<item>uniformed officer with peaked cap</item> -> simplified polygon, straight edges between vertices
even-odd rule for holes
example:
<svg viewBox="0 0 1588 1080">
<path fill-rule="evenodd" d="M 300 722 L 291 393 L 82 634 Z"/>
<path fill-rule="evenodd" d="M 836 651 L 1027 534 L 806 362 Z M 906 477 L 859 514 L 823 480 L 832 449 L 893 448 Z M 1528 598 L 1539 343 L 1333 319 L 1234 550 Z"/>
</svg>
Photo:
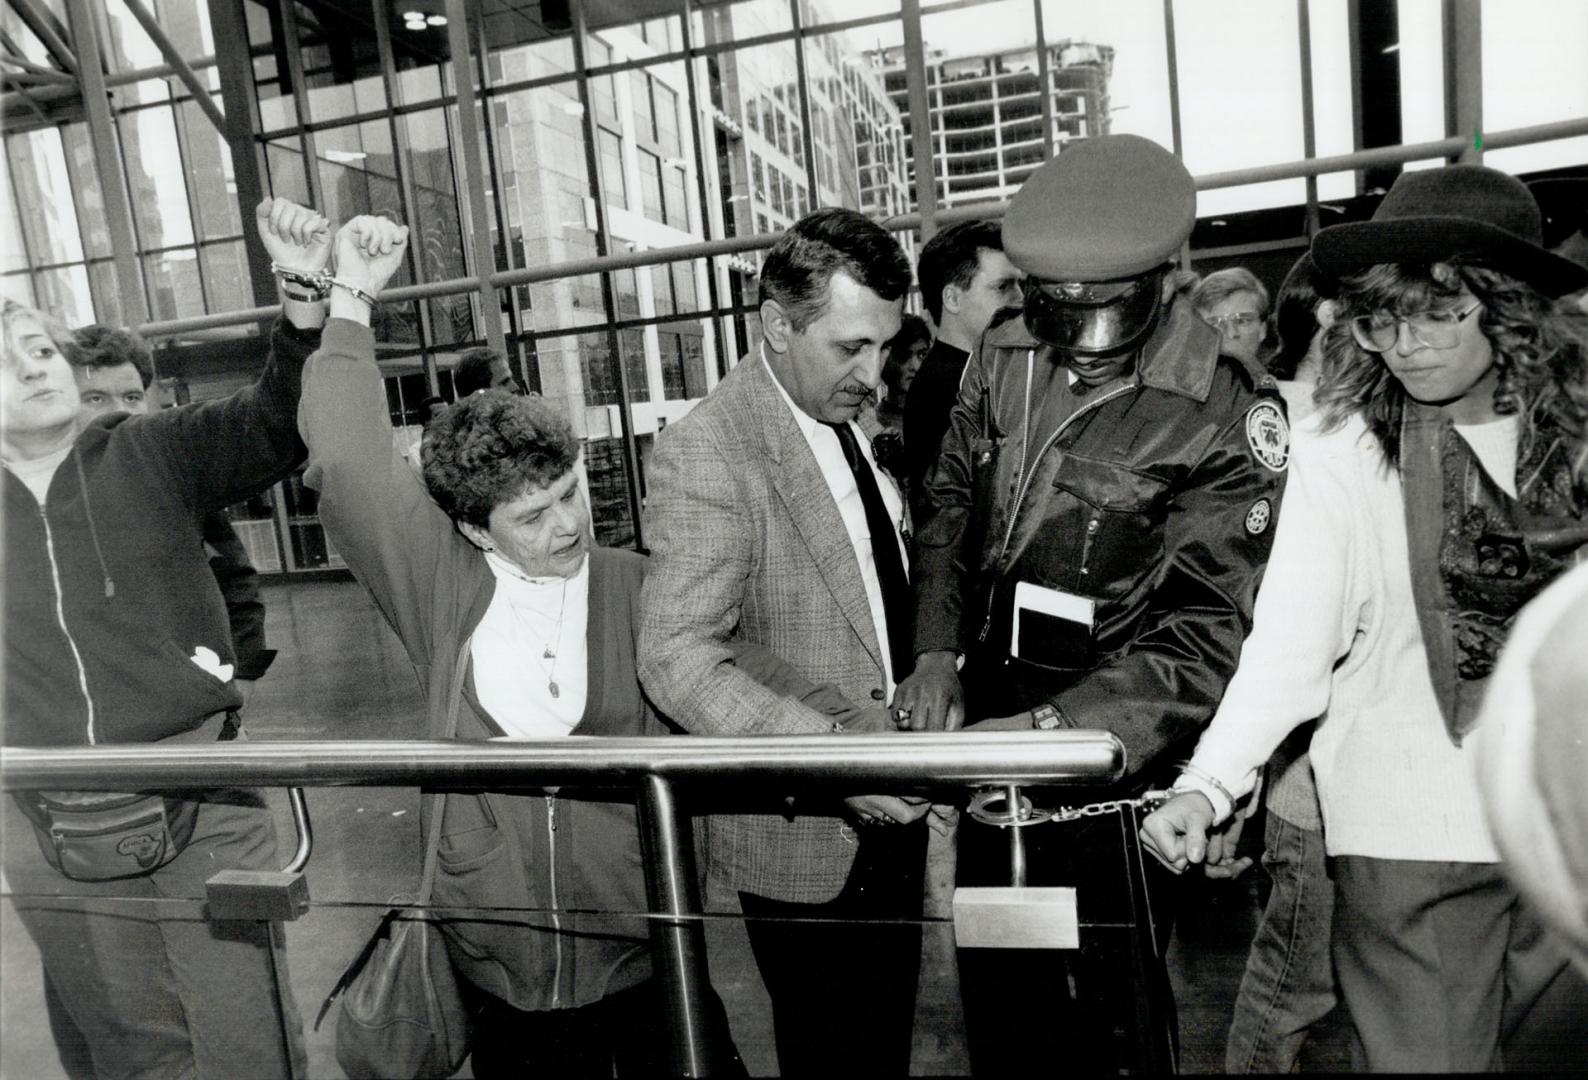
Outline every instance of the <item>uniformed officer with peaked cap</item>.
<svg viewBox="0 0 1588 1080">
<path fill-rule="evenodd" d="M 1190 746 L 1218 702 L 1247 632 L 1288 464 L 1288 428 L 1274 382 L 1262 369 L 1219 354 L 1220 337 L 1180 299 L 1165 299 L 1164 278 L 1195 223 L 1194 182 L 1178 159 L 1145 138 L 1118 134 L 1075 142 L 1033 174 L 1011 203 L 1003 228 L 1006 254 L 1026 275 L 1023 309 L 993 323 L 969 363 L 937 466 L 928 478 L 915 572 L 917 670 L 895 697 L 901 725 L 979 729 L 1104 729 L 1118 736 L 1127 750 L 1127 777 L 1095 798 L 1127 797 L 1153 785 Z M 960 964 L 973 1068 L 978 1074 L 1020 1070 L 1041 1059 L 1112 1071 L 1163 1032 L 1139 1031 L 1128 934 L 1084 931 L 1080 953 L 962 950 Z M 1028 885 L 1075 885 L 1081 923 L 1123 923 L 1131 918 L 1123 837 L 1134 841 L 1136 824 L 1110 816 L 1026 829 Z M 1001 830 L 968 820 L 959 837 L 959 884 L 1009 884 L 1008 845 Z M 1167 1003 L 1162 957 L 1170 922 L 1170 875 L 1148 866 L 1156 959 L 1143 974 Z"/>
</svg>

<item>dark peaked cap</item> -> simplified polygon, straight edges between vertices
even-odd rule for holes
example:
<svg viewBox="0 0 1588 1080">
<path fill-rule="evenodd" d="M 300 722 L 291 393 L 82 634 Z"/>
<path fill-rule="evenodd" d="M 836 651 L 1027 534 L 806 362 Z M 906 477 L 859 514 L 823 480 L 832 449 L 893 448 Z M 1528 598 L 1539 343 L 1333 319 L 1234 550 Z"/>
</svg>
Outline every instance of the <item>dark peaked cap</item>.
<svg viewBox="0 0 1588 1080">
<path fill-rule="evenodd" d="M 1018 269 L 1046 281 L 1106 281 L 1137 276 L 1164 264 L 1177 254 L 1195 226 L 1195 183 L 1179 159 L 1150 140 L 1134 135 L 1107 135 L 1072 142 L 1030 176 L 1012 200 L 1001 227 L 1005 253 Z"/>
</svg>

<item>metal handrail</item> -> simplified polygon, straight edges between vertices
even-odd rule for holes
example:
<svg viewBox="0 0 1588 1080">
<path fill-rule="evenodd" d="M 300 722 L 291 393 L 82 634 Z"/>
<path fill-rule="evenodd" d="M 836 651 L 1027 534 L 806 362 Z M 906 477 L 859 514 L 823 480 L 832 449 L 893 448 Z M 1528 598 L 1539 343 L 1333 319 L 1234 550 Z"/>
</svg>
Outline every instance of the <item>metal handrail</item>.
<svg viewBox="0 0 1588 1080">
<path fill-rule="evenodd" d="M 1469 147 L 1469 137 L 1459 136 L 1418 143 L 1369 149 L 1325 157 L 1205 174 L 1194 179 L 1198 190 L 1211 190 L 1459 155 Z M 739 254 L 769 248 L 782 233 L 763 233 L 561 262 L 490 273 L 489 285 L 499 289 L 600 272 L 656 265 L 690 259 Z M 1474 134 L 1485 150 L 1497 150 L 1588 135 L 1588 117 Z M 260 322 L 275 316 L 279 304 L 182 319 L 148 322 L 138 328 L 145 338 L 169 337 L 184 333 Z M 479 277 L 463 277 L 394 288 L 382 292 L 379 299 L 390 302 L 417 300 L 478 291 Z M 1008 201 L 972 204 L 934 212 L 933 221 L 940 226 L 963 220 L 1001 218 L 1008 208 Z M 888 218 L 879 223 L 889 231 L 909 231 L 921 227 L 923 214 L 913 212 Z"/>
<path fill-rule="evenodd" d="M 1124 750 L 1116 737 L 1103 731 L 871 734 L 737 738 L 688 736 L 621 738 L 571 736 L 550 740 L 443 741 L 439 740 L 258 742 L 170 746 L 151 744 L 61 748 L 0 748 L 0 790 L 57 789 L 111 790 L 247 786 L 385 786 L 517 790 L 555 786 L 638 787 L 651 775 L 702 789 L 751 788 L 776 780 L 794 788 L 828 788 L 872 785 L 905 786 L 1107 782 L 1118 778 L 1124 767 Z"/>
<path fill-rule="evenodd" d="M 854 791 L 1013 783 L 1100 783 L 1119 779 L 1125 768 L 1125 749 L 1114 735 L 1097 731 L 774 736 L 746 738 L 668 736 L 637 738 L 578 737 L 528 741 L 338 741 L 162 746 L 157 744 L 42 749 L 0 747 L 0 790 L 54 789 L 141 790 L 165 788 L 340 785 L 519 790 L 559 786 L 635 788 L 648 901 L 652 955 L 672 1038 L 669 1075 L 706 1077 L 722 1059 L 712 1046 L 705 941 L 690 819 L 675 802 L 674 781 L 698 789 L 755 791 L 818 788 Z M 291 869 L 300 869 L 309 854 L 305 829 Z"/>
</svg>

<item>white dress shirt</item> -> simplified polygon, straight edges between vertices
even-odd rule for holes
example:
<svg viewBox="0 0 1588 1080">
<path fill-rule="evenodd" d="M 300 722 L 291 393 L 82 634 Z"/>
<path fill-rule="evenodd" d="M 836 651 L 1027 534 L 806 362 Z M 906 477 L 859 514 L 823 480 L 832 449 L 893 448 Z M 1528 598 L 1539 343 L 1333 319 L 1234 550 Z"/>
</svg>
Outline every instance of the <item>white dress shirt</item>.
<svg viewBox="0 0 1588 1080">
<path fill-rule="evenodd" d="M 883 663 L 887 693 L 890 700 L 896 685 L 892 668 L 886 619 L 880 583 L 871 544 L 871 537 L 859 488 L 836 433 L 828 426 L 812 417 L 795 405 L 768 364 L 768 371 L 811 449 L 843 521 L 857 559 L 864 584 Z M 891 478 L 877 466 L 872 453 L 870 440 L 859 426 L 851 421 L 849 425 L 863 456 L 875 478 L 889 517 L 895 523 L 894 540 L 899 546 L 901 562 L 908 574 L 909 561 L 902 534 L 903 502 Z"/>
</svg>

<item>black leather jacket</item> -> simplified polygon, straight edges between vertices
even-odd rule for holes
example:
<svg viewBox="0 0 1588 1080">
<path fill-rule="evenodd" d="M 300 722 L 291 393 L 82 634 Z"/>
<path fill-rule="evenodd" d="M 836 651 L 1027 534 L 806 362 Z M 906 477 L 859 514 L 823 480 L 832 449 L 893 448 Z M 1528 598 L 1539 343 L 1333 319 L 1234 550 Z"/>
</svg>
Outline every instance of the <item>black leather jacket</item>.
<svg viewBox="0 0 1588 1080">
<path fill-rule="evenodd" d="M 1178 300 L 1162 317 L 1131 375 L 1077 395 L 1067 391 L 1068 373 L 1028 331 L 1018 315 L 991 328 L 970 361 L 936 467 L 929 476 L 914 572 L 917 652 L 951 649 L 967 655 L 964 677 L 971 721 L 1053 703 L 1067 727 L 1111 730 L 1125 743 L 1131 774 L 1206 724 L 1234 670 L 1270 547 L 1288 460 L 1288 430 L 1273 378 L 1219 353 L 1219 336 Z M 1075 595 L 1095 604 L 1091 631 L 1073 622 L 1024 616 L 1019 659 L 1010 656 L 1013 596 L 1019 581 Z"/>
</svg>

